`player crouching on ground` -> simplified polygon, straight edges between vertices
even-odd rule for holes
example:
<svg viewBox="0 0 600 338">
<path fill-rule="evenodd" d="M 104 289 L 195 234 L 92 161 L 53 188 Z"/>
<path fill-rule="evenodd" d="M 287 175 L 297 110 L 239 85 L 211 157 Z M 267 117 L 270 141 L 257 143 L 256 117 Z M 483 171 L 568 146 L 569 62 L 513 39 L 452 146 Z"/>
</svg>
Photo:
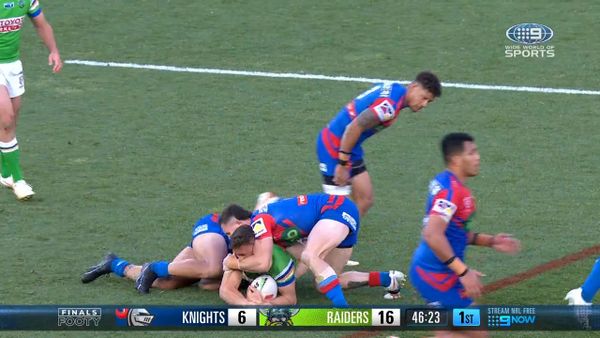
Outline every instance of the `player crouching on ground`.
<svg viewBox="0 0 600 338">
<path fill-rule="evenodd" d="M 192 231 L 192 242 L 182 250 L 171 262 L 159 261 L 142 265 L 134 265 L 112 253 L 108 254 L 100 263 L 91 267 L 83 274 L 81 279 L 83 283 L 89 283 L 103 275 L 113 273 L 120 277 L 124 277 L 136 281 L 136 289 L 142 293 L 148 293 L 151 287 L 163 289 L 174 289 L 192 284 L 199 281 L 200 288 L 211 290 L 217 290 L 222 276 L 222 262 L 229 252 L 229 235 L 242 224 L 249 225 L 251 213 L 238 205 L 232 204 L 225 208 L 220 215 L 216 213 L 206 215 L 200 218 L 195 224 Z"/>
<path fill-rule="evenodd" d="M 244 272 L 240 270 L 229 270 L 224 266 L 224 272 L 219 291 L 220 297 L 227 303 L 233 305 L 295 305 L 297 300 L 296 296 L 295 279 L 295 266 L 294 259 L 280 247 L 274 245 L 273 249 L 271 266 L 267 273 L 276 281 L 278 288 L 278 296 L 269 300 L 264 300 L 259 292 L 251 285 L 247 288 L 246 297 L 239 291 L 242 280 L 250 281 L 260 274 Z M 254 232 L 250 226 L 241 226 L 234 231 L 231 237 L 233 255 L 239 259 L 253 255 L 255 239 Z"/>
</svg>

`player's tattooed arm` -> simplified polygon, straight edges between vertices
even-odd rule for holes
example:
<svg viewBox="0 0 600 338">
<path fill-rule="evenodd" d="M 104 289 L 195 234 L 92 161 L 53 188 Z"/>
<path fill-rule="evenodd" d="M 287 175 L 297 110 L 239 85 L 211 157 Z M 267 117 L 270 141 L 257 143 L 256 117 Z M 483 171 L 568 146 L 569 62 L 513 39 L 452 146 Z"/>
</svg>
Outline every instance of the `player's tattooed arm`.
<svg viewBox="0 0 600 338">
<path fill-rule="evenodd" d="M 371 109 L 367 109 L 365 110 L 359 114 L 355 121 L 356 124 L 363 130 L 369 129 L 374 127 L 380 124 L 380 122 L 379 118 L 375 115 Z"/>
<path fill-rule="evenodd" d="M 345 130 L 340 143 L 340 149 L 344 151 L 349 152 L 353 149 L 355 145 L 363 131 L 373 127 L 377 126 L 380 122 L 376 115 L 370 109 L 366 109 L 358 115 L 356 119 L 349 124 Z"/>
</svg>

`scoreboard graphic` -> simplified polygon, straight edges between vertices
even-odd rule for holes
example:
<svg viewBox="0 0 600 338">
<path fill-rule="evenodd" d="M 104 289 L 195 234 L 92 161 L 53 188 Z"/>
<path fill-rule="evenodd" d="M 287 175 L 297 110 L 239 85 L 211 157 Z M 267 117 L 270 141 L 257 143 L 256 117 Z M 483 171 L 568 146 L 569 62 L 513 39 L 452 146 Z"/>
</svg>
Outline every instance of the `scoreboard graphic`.
<svg viewBox="0 0 600 338">
<path fill-rule="evenodd" d="M 261 308 L 239 307 L 163 306 L 150 305 L 144 306 L 112 306 L 108 305 L 88 306 L 0 306 L 0 330 L 214 330 L 223 329 L 268 330 L 363 330 L 373 328 L 398 331 L 451 329 L 456 330 L 489 330 L 493 331 L 512 330 L 600 330 L 600 306 L 517 306 L 505 305 L 462 308 L 438 308 L 418 306 L 334 308 L 310 307 L 267 307 Z"/>
</svg>

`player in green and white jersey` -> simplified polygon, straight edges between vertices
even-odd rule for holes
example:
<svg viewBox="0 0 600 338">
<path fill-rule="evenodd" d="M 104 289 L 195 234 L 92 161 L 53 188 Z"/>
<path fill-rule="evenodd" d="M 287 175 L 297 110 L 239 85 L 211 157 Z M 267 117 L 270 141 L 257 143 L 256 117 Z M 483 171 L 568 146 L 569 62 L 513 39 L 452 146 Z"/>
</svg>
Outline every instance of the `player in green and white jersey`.
<svg viewBox="0 0 600 338">
<path fill-rule="evenodd" d="M 39 36 L 49 50 L 48 62 L 55 74 L 62 69 L 62 63 L 51 26 L 45 18 L 38 0 L 5 0 L 0 10 L 0 151 L 1 161 L 0 184 L 6 187 L 11 188 L 19 200 L 28 200 L 35 194 L 30 185 L 24 180 L 19 161 L 20 153 L 16 135 L 16 125 L 21 104 L 21 96 L 25 91 L 22 63 L 19 59 L 20 36 L 26 16 L 30 18 Z"/>
<path fill-rule="evenodd" d="M 258 292 L 249 286 L 246 293 L 246 297 L 238 290 L 243 280 L 249 281 L 264 273 L 250 273 L 237 270 L 225 270 L 219 291 L 220 297 L 229 304 L 236 305 L 296 305 L 295 274 L 295 262 L 293 258 L 280 247 L 275 245 L 273 249 L 271 268 L 266 273 L 276 280 L 278 287 L 278 294 L 276 298 L 267 301 L 263 300 Z M 234 231 L 231 237 L 231 243 L 233 254 L 240 258 L 252 255 L 254 244 L 254 233 L 251 227 L 242 225 Z"/>
</svg>

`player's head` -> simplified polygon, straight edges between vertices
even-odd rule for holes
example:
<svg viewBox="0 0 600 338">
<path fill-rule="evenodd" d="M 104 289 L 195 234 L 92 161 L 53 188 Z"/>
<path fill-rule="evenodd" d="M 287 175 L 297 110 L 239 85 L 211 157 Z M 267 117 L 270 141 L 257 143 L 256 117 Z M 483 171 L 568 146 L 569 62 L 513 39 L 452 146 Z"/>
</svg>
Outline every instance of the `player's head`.
<svg viewBox="0 0 600 338">
<path fill-rule="evenodd" d="M 255 238 L 255 235 L 252 229 L 249 225 L 241 225 L 232 233 L 231 238 L 231 245 L 233 254 L 239 258 L 247 257 L 253 255 L 253 250 Z"/>
<path fill-rule="evenodd" d="M 220 223 L 223 230 L 227 235 L 231 235 L 240 225 L 250 225 L 251 212 L 236 204 L 231 204 L 222 211 L 220 215 Z"/>
<path fill-rule="evenodd" d="M 408 85 L 405 99 L 405 103 L 414 113 L 424 108 L 437 97 L 441 97 L 441 84 L 436 75 L 428 71 L 423 71 L 416 76 L 415 80 Z"/>
<path fill-rule="evenodd" d="M 466 177 L 476 176 L 479 172 L 480 162 L 480 156 L 473 137 L 466 133 L 452 133 L 445 135 L 441 142 L 441 148 L 445 163 L 448 167 L 459 171 Z"/>
</svg>

